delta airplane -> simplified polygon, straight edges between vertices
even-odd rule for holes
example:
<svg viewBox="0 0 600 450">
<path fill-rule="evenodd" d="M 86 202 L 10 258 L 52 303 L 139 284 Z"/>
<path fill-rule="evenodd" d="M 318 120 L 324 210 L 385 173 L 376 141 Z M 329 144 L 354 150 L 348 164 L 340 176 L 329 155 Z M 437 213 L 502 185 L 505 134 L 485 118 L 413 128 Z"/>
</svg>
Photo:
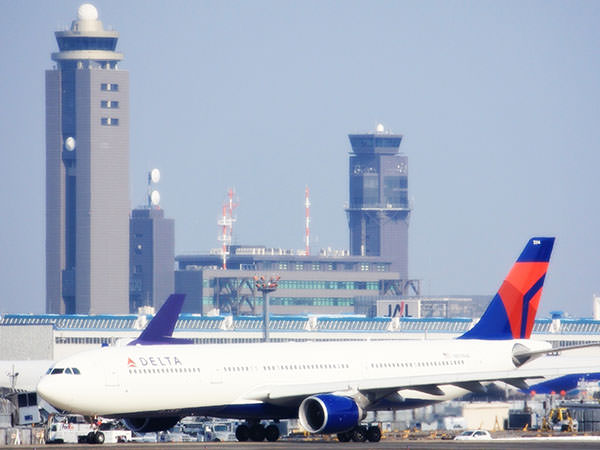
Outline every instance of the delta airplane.
<svg viewBox="0 0 600 450">
<path fill-rule="evenodd" d="M 241 419 L 247 421 L 236 428 L 236 436 L 241 441 L 276 441 L 280 435 L 276 425 L 263 426 L 260 421 L 296 418 L 309 433 L 337 434 L 339 441 L 378 441 L 382 434 L 378 427 L 360 426 L 368 411 L 410 408 L 402 394 L 413 391 L 442 401 L 456 390 L 477 392 L 485 388 L 483 384 L 499 380 L 522 389 L 527 386 L 524 380 L 582 372 L 588 369 L 528 369 L 527 362 L 552 350 L 549 343 L 529 340 L 555 238 L 536 237 L 529 241 L 478 323 L 459 338 L 450 340 L 277 343 L 194 345 L 170 336 L 184 297 L 174 293 L 157 314 L 168 320 L 151 321 L 138 339 L 123 347 L 107 347 L 85 352 L 59 361 L 38 384 L 37 391 L 45 400 L 58 409 L 84 415 L 124 419 L 132 430 L 143 432 L 166 430 L 183 417 L 193 415 Z"/>
</svg>

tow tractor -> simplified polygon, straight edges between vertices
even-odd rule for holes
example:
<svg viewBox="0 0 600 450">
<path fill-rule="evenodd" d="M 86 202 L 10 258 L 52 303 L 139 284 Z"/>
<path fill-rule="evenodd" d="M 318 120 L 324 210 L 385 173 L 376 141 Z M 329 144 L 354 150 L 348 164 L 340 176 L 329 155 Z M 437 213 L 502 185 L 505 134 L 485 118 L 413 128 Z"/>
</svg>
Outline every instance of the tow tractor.
<svg viewBox="0 0 600 450">
<path fill-rule="evenodd" d="M 119 428 L 112 422 L 87 422 L 82 416 L 70 415 L 61 420 L 51 416 L 45 431 L 45 439 L 46 443 L 88 443 L 92 444 L 115 443 L 127 442 L 131 441 L 131 431 Z"/>
</svg>

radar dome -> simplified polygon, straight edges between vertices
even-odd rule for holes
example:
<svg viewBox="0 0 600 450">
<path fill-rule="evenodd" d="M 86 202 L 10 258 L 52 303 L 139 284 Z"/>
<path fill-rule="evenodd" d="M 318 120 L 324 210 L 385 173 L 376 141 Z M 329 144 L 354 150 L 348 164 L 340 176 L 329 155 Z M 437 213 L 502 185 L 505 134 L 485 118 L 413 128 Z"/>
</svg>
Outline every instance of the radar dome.
<svg viewBox="0 0 600 450">
<path fill-rule="evenodd" d="M 160 173 L 159 169 L 154 168 L 150 173 L 152 183 L 158 183 L 160 180 Z"/>
<path fill-rule="evenodd" d="M 79 7 L 77 12 L 78 20 L 85 21 L 94 21 L 98 20 L 98 12 L 95 6 L 89 3 L 84 3 Z"/>
<path fill-rule="evenodd" d="M 376 132 L 379 133 L 384 133 L 385 129 L 383 125 L 384 124 L 379 123 L 376 127 Z"/>
<path fill-rule="evenodd" d="M 154 189 L 151 193 L 151 204 L 154 206 L 158 206 L 160 202 L 160 195 L 159 191 L 155 190 Z"/>
</svg>

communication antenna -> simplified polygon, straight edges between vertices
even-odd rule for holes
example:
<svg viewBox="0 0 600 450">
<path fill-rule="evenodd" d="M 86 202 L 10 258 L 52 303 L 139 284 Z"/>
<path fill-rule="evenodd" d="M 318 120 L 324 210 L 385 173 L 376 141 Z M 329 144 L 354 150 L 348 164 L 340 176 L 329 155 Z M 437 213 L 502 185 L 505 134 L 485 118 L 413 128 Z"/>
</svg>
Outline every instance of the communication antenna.
<svg viewBox="0 0 600 450">
<path fill-rule="evenodd" d="M 236 220 L 234 216 L 234 210 L 238 205 L 234 201 L 234 190 L 230 188 L 228 191 L 228 200 L 223 204 L 222 211 L 222 215 L 217 222 L 220 229 L 220 233 L 218 239 L 221 243 L 222 266 L 223 270 L 227 269 L 227 257 L 230 253 L 230 246 L 232 242 L 233 226 Z"/>
<path fill-rule="evenodd" d="M 158 190 L 154 189 L 155 185 L 160 181 L 160 170 L 155 168 L 148 172 L 147 183 L 147 206 L 149 209 L 154 208 L 159 209 L 160 199 L 160 194 Z"/>
<path fill-rule="evenodd" d="M 305 254 L 307 257 L 310 253 L 310 207 L 311 205 L 309 197 L 309 189 L 307 185 L 305 188 Z"/>
</svg>

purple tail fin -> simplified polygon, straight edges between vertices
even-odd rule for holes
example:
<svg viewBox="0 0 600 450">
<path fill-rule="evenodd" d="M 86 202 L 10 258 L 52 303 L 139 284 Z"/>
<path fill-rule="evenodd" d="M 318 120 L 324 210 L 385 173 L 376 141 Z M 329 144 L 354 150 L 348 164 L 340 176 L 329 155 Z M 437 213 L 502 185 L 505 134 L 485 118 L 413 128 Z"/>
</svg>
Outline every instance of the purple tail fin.
<svg viewBox="0 0 600 450">
<path fill-rule="evenodd" d="M 176 344 L 189 344 L 193 341 L 186 339 L 172 338 L 173 332 L 185 299 L 185 294 L 171 294 L 153 318 L 142 332 L 139 337 L 127 345 L 153 345 Z"/>
</svg>

